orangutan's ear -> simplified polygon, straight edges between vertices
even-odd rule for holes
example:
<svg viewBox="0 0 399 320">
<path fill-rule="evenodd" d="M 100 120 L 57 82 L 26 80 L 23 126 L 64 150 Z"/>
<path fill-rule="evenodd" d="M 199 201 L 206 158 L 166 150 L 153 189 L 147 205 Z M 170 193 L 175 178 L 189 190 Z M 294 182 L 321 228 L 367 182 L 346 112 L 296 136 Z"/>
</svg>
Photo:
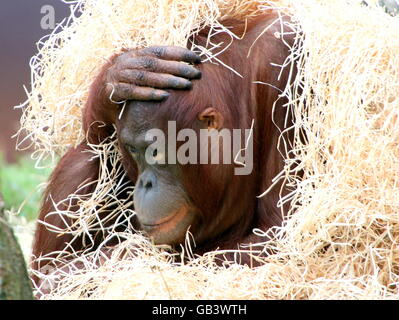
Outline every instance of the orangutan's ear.
<svg viewBox="0 0 399 320">
<path fill-rule="evenodd" d="M 209 129 L 214 129 L 219 130 L 224 127 L 223 126 L 223 122 L 224 122 L 223 116 L 220 112 L 215 109 L 211 107 L 209 107 L 199 114 L 198 119 L 202 122 L 203 122 L 205 126 Z"/>
</svg>

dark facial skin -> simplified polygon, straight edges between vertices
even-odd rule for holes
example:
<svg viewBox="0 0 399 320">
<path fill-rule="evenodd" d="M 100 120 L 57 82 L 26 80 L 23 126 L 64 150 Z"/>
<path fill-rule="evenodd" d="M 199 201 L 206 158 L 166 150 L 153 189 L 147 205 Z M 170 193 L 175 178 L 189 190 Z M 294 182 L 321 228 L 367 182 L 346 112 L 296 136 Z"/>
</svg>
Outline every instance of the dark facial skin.
<svg viewBox="0 0 399 320">
<path fill-rule="evenodd" d="M 157 244 L 175 244 L 183 242 L 187 231 L 195 223 L 196 211 L 180 182 L 181 178 L 181 171 L 178 164 L 158 164 L 149 164 L 145 157 L 146 150 L 156 160 L 160 161 L 166 157 L 166 153 L 156 149 L 148 149 L 153 141 L 145 141 L 148 130 L 156 128 L 164 128 L 166 120 L 157 119 L 155 111 L 159 108 L 159 104 L 154 102 L 130 102 L 125 111 L 118 126 L 119 130 L 118 140 L 124 156 L 134 160 L 138 169 L 138 175 L 134 195 L 134 204 L 140 226 L 152 239 Z"/>
</svg>

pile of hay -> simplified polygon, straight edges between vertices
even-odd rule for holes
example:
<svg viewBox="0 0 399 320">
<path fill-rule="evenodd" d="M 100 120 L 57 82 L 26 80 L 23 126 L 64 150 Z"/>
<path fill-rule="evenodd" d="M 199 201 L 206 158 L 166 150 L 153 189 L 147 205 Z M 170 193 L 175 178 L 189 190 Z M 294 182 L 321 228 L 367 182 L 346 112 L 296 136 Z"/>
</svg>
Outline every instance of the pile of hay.
<svg viewBox="0 0 399 320">
<path fill-rule="evenodd" d="M 99 256 L 98 252 L 85 255 L 79 260 L 87 266 L 84 270 L 68 273 L 60 281 L 50 274 L 46 276 L 50 282 L 58 281 L 58 287 L 43 298 L 135 299 L 363 299 L 399 298 L 399 40 L 399 19 L 390 16 L 377 6 L 363 7 L 358 1 L 336 0 L 284 0 L 274 4 L 294 17 L 292 28 L 298 31 L 298 39 L 290 58 L 298 64 L 299 72 L 293 87 L 283 92 L 290 100 L 290 109 L 296 116 L 294 129 L 296 137 L 291 156 L 286 162 L 284 174 L 296 191 L 280 202 L 291 201 L 292 208 L 283 226 L 269 231 L 266 236 L 272 239 L 262 245 L 265 249 L 273 248 L 276 253 L 268 257 L 264 266 L 254 269 L 238 265 L 223 268 L 214 266 L 211 254 L 199 258 L 194 256 L 188 264 L 174 263 L 172 255 L 152 245 L 139 235 L 125 234 L 119 236 L 126 238 L 110 259 Z M 275 5 L 269 1 L 178 0 L 174 1 L 86 0 L 80 2 L 84 9 L 81 17 L 72 21 L 72 25 L 49 39 L 42 47 L 40 59 L 33 60 L 34 83 L 22 124 L 37 145 L 38 156 L 62 152 L 82 139 L 80 112 L 87 95 L 87 89 L 103 59 L 122 48 L 161 43 L 183 45 L 191 31 L 206 24 L 214 25 L 216 30 L 222 28 L 216 21 L 224 16 L 243 17 Z M 102 172 L 101 183 L 90 199 L 82 200 L 74 228 L 57 232 L 87 233 L 89 226 L 96 226 L 96 204 L 106 205 L 121 186 L 111 187 L 115 175 L 124 174 L 117 164 L 113 172 Z M 107 145 L 93 147 L 93 156 L 119 158 L 111 138 Z M 114 213 L 129 216 L 129 198 Z M 106 260 L 100 268 L 94 264 L 97 259 Z M 190 241 L 187 241 L 185 255 L 190 256 Z M 301 179 L 295 176 L 299 169 L 305 173 Z M 301 138 L 301 131 L 306 133 L 306 144 Z M 196 47 L 210 57 L 211 52 Z"/>
</svg>

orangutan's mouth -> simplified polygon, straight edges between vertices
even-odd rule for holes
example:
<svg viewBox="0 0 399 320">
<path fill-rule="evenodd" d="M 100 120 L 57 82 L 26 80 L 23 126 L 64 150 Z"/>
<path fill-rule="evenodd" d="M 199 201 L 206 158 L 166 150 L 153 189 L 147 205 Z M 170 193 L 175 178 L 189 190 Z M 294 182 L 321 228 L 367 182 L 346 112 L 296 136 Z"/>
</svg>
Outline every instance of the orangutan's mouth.
<svg viewBox="0 0 399 320">
<path fill-rule="evenodd" d="M 145 230 L 152 231 L 155 229 L 167 229 L 174 228 L 186 215 L 188 211 L 186 207 L 183 207 L 174 213 L 164 218 L 157 221 L 153 224 L 148 224 L 142 223 L 142 227 L 143 226 Z"/>
</svg>

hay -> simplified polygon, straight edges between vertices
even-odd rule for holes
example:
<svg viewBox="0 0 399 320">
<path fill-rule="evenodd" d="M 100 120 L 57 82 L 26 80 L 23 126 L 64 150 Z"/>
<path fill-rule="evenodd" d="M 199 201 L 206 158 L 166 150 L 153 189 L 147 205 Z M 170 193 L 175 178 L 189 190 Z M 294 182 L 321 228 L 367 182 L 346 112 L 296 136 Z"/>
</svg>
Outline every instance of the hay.
<svg viewBox="0 0 399 320">
<path fill-rule="evenodd" d="M 279 0 L 294 17 L 293 28 L 301 32 L 291 57 L 299 65 L 299 73 L 293 87 L 283 92 L 290 100 L 289 108 L 295 115 L 295 140 L 290 158 L 286 160 L 284 176 L 296 191 L 280 202 L 292 201 L 292 208 L 282 227 L 270 230 L 266 237 L 272 239 L 260 245 L 265 249 L 273 248 L 276 253 L 267 257 L 264 266 L 254 269 L 238 265 L 227 268 L 214 266 L 212 253 L 202 257 L 193 257 L 189 263 L 174 263 L 173 255 L 148 243 L 141 235 L 117 234 L 127 240 L 121 244 L 110 259 L 99 256 L 99 252 L 85 254 L 80 259 L 87 267 L 83 270 L 72 270 L 59 279 L 54 275 L 41 276 L 59 284 L 57 288 L 43 298 L 133 299 L 399 299 L 399 37 L 399 19 L 391 17 L 376 7 L 363 7 L 356 1 Z M 87 93 L 87 88 L 103 58 L 123 47 L 160 43 L 183 44 L 189 31 L 206 23 L 214 24 L 224 13 L 233 15 L 247 11 L 220 1 L 131 1 L 111 1 L 116 6 L 111 10 L 107 1 L 87 1 L 86 12 L 62 36 L 56 36 L 45 47 L 46 75 L 36 75 L 39 86 L 32 91 L 30 104 L 22 126 L 30 132 L 40 151 L 61 152 L 81 139 L 80 110 Z M 60 232 L 87 233 L 89 226 L 99 222 L 95 209 L 96 203 L 112 199 L 120 186 L 112 187 L 109 182 L 119 172 L 117 168 L 114 173 L 106 172 L 94 193 L 81 201 L 82 211 L 74 215 L 77 224 L 69 230 L 56 230 Z M 144 12 L 151 22 L 160 13 L 162 24 L 154 29 L 153 24 L 131 16 L 131 12 Z M 103 146 L 93 146 L 93 156 L 104 157 Z M 64 47 L 52 49 L 56 39 L 65 39 Z M 172 11 L 162 11 L 166 2 L 176 4 Z M 189 238 L 183 255 L 191 256 Z M 147 27 L 145 35 L 135 28 L 136 24 Z M 101 267 L 94 266 L 97 259 L 106 260 Z M 142 43 L 137 40 L 137 35 L 148 36 Z M 39 127 L 51 126 L 51 130 L 40 132 Z M 224 4 L 233 10 L 229 12 L 220 10 Z M 254 2 L 250 2 L 251 13 L 256 13 Z M 306 134 L 306 143 L 300 139 L 302 131 Z M 300 178 L 295 174 L 301 169 L 305 174 Z M 111 139 L 108 146 L 111 155 L 113 151 Z M 72 214 L 58 211 L 53 214 Z"/>
</svg>

